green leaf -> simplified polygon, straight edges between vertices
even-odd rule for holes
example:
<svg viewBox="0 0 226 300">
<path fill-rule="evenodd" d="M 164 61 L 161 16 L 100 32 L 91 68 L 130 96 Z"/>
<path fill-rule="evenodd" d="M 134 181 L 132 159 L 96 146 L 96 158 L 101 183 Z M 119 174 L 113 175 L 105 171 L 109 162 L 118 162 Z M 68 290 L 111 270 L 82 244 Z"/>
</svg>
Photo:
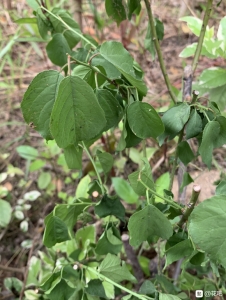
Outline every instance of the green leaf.
<svg viewBox="0 0 226 300">
<path fill-rule="evenodd" d="M 158 39 L 159 40 L 163 40 L 164 34 L 164 26 L 163 21 L 162 23 L 159 19 L 155 18 L 155 20 L 156 24 L 155 22 L 156 31 Z"/>
<path fill-rule="evenodd" d="M 49 129 L 50 123 L 50 117 L 55 99 L 56 98 L 60 82 L 62 81 L 63 77 L 60 73 L 54 70 L 49 70 L 40 73 L 34 78 L 24 95 L 23 100 L 21 104 L 22 113 L 26 123 L 33 125 L 35 130 L 39 132 L 42 136 L 44 138 L 48 140 L 53 139 Z"/>
<path fill-rule="evenodd" d="M 148 205 L 143 209 L 135 213 L 131 216 L 129 220 L 128 227 L 130 234 L 130 244 L 134 247 L 138 247 L 143 241 L 148 241 L 155 236 L 160 237 L 164 239 L 168 239 L 173 233 L 172 225 L 171 224 L 164 214 L 159 211 L 156 207 L 152 205 Z"/>
<path fill-rule="evenodd" d="M 29 265 L 28 276 L 26 282 L 26 287 L 30 286 L 31 285 L 37 285 L 39 284 L 37 279 L 40 271 L 41 269 L 41 260 L 34 256 L 32 256 L 30 260 Z"/>
<path fill-rule="evenodd" d="M 66 281 L 62 279 L 50 292 L 47 291 L 46 293 L 48 297 L 50 300 L 63 299 L 69 299 L 72 295 L 74 293 L 75 289 L 70 287 L 66 282 Z"/>
<path fill-rule="evenodd" d="M 133 13 L 139 14 L 139 13 L 141 9 L 141 5 L 140 0 L 128 0 L 128 4 L 127 2 L 128 8 L 128 18 L 130 21 Z"/>
<path fill-rule="evenodd" d="M 0 199 L 0 227 L 6 227 L 10 222 L 12 214 L 12 210 L 11 206 L 7 201 Z"/>
<path fill-rule="evenodd" d="M 117 255 L 121 250 L 122 246 L 122 243 L 120 234 L 116 227 L 112 225 L 112 227 L 104 231 L 104 232 L 99 239 L 97 245 L 95 249 L 95 252 L 99 255 L 106 255 L 109 253 Z"/>
<path fill-rule="evenodd" d="M 77 76 L 69 76 L 63 79 L 59 87 L 59 92 L 52 111 L 51 118 L 51 131 L 59 147 L 65 148 L 71 144 L 79 141 L 92 139 L 102 131 L 106 124 L 106 120 L 103 111 L 99 105 L 92 89 L 87 83 Z"/>
<path fill-rule="evenodd" d="M 115 79 L 119 79 L 121 75 L 121 74 L 115 66 L 99 54 L 99 55 L 94 57 L 91 62 L 92 67 L 93 66 L 105 68 L 104 69 L 108 78 L 113 80 Z"/>
<path fill-rule="evenodd" d="M 112 177 L 113 188 L 114 186 L 115 191 L 119 197 L 123 199 L 125 202 L 130 203 L 136 203 L 138 199 L 138 195 L 134 192 L 132 188 L 127 181 L 123 179 L 118 177 L 114 177 L 113 179 Z"/>
<path fill-rule="evenodd" d="M 37 16 L 36 14 L 37 19 L 37 23 L 39 32 L 41 36 L 44 40 L 48 39 L 49 35 L 48 37 L 48 32 L 51 28 L 51 26 L 50 21 L 49 23 L 45 16 L 42 12 L 40 8 L 37 11 Z"/>
<path fill-rule="evenodd" d="M 208 89 L 214 88 L 225 85 L 226 83 L 226 69 L 221 68 L 217 67 L 213 67 L 203 71 L 199 78 L 199 83 L 201 87 L 204 87 Z"/>
<path fill-rule="evenodd" d="M 36 159 L 38 155 L 38 150 L 33 147 L 26 145 L 21 145 L 16 148 L 16 150 L 20 156 L 21 157 L 28 160 L 32 160 Z"/>
<path fill-rule="evenodd" d="M 147 30 L 144 42 L 144 45 L 145 49 L 149 51 L 152 57 L 152 60 L 154 60 L 156 52 L 155 48 L 154 39 L 153 41 L 151 30 L 149 22 L 148 25 Z"/>
<path fill-rule="evenodd" d="M 144 139 L 150 137 L 157 138 L 164 130 L 164 126 L 158 114 L 155 110 L 150 104 L 138 101 L 137 101 L 130 104 L 127 109 L 127 116 L 129 125 L 133 133 L 140 138 Z"/>
<path fill-rule="evenodd" d="M 125 209 L 120 200 L 117 196 L 111 197 L 107 195 L 104 195 L 100 202 L 95 205 L 95 210 L 94 208 L 95 214 L 96 214 L 101 218 L 103 218 L 107 216 L 113 215 L 117 218 L 121 220 L 123 222 L 125 222 Z"/>
<path fill-rule="evenodd" d="M 87 175 L 81 179 L 77 187 L 76 192 L 75 194 L 76 198 L 84 198 L 88 197 L 88 186 L 91 181 L 91 179 L 89 175 Z"/>
<path fill-rule="evenodd" d="M 83 150 L 81 147 L 73 145 L 69 145 L 68 147 L 64 148 L 64 154 L 67 165 L 69 169 L 76 169 L 81 170 L 82 168 L 82 158 Z"/>
<path fill-rule="evenodd" d="M 223 181 L 219 181 L 221 182 L 217 185 L 215 193 L 217 195 L 226 195 L 226 182 L 225 180 L 221 180 Z"/>
<path fill-rule="evenodd" d="M 43 240 L 44 245 L 49 248 L 53 246 L 57 243 L 59 243 L 70 239 L 68 232 L 68 229 L 66 225 L 59 217 L 55 216 L 51 216 L 48 220 L 45 230 Z"/>
<path fill-rule="evenodd" d="M 224 86 L 217 87 L 210 90 L 209 95 L 210 101 L 215 101 L 219 107 L 222 112 L 225 108 L 226 104 L 226 85 L 222 85 Z"/>
<path fill-rule="evenodd" d="M 14 21 L 14 22 L 18 24 L 37 24 L 37 19 L 35 18 L 21 18 Z"/>
<path fill-rule="evenodd" d="M 53 14 L 55 14 L 60 17 L 61 20 L 56 19 L 55 17 L 49 14 L 48 16 L 51 22 L 54 29 L 55 33 L 63 33 L 63 34 L 67 41 L 69 45 L 70 49 L 72 49 L 80 40 L 81 39 L 79 35 L 82 35 L 80 30 L 79 27 L 78 23 L 75 22 L 67 11 L 64 10 L 59 8 L 54 8 L 52 11 Z M 63 20 L 67 25 L 71 27 L 74 31 L 68 30 L 67 31 L 67 27 L 60 21 Z M 78 34 L 74 33 L 77 32 Z"/>
<path fill-rule="evenodd" d="M 194 182 L 193 178 L 191 177 L 189 173 L 185 172 L 183 176 L 182 184 L 181 184 L 180 188 L 180 192 L 182 192 L 184 187 L 188 185 L 193 182 Z"/>
<path fill-rule="evenodd" d="M 108 174 L 111 170 L 112 167 L 114 163 L 114 160 L 111 154 L 107 152 L 102 152 L 99 150 L 97 150 L 96 154 L 100 162 L 102 168 L 105 174 Z"/>
<path fill-rule="evenodd" d="M 48 56 L 52 63 L 58 66 L 63 67 L 66 63 L 67 65 L 67 54 L 71 54 L 71 50 L 66 39 L 65 38 L 63 34 L 59 33 L 56 34 L 54 34 L 51 41 L 47 44 L 46 49 Z"/>
<path fill-rule="evenodd" d="M 126 121 L 125 126 L 126 135 L 125 140 L 125 147 L 128 148 L 137 146 L 142 140 L 142 139 L 138 137 L 134 134 L 130 128 L 128 121 Z"/>
<path fill-rule="evenodd" d="M 180 298 L 174 295 L 167 294 L 159 293 L 159 300 L 182 300 Z"/>
<path fill-rule="evenodd" d="M 85 292 L 93 296 L 101 297 L 105 299 L 109 299 L 106 296 L 104 288 L 101 280 L 97 279 L 94 279 L 90 281 L 89 280 L 88 287 L 85 288 Z"/>
<path fill-rule="evenodd" d="M 189 119 L 186 126 L 186 139 L 188 139 L 192 138 L 196 136 L 201 132 L 202 132 L 202 120 L 200 116 L 197 112 L 196 110 L 193 110 Z"/>
<path fill-rule="evenodd" d="M 54 214 L 64 222 L 69 229 L 72 229 L 76 222 L 78 217 L 84 210 L 87 206 L 88 205 L 84 202 L 78 202 L 70 205 L 64 204 L 58 204 L 54 209 Z M 45 221 L 46 224 L 46 219 Z"/>
<path fill-rule="evenodd" d="M 125 280 L 136 282 L 136 278 L 129 272 L 126 266 L 125 262 L 121 261 L 119 257 L 116 256 L 111 254 L 107 254 L 107 255 L 101 263 L 99 267 L 99 271 L 100 273 L 113 281 L 117 283 L 122 281 Z"/>
<path fill-rule="evenodd" d="M 5 278 L 4 281 L 4 285 L 7 290 L 12 291 L 16 291 L 20 294 L 21 291 L 23 287 L 23 282 L 20 280 L 14 277 L 8 277 L 10 278 Z"/>
<path fill-rule="evenodd" d="M 190 106 L 186 103 L 181 103 L 173 107 L 163 114 L 162 120 L 165 126 L 165 131 L 160 137 L 161 143 L 162 143 L 168 135 L 169 139 L 173 139 L 183 128 L 187 121 L 188 121 L 190 113 Z"/>
<path fill-rule="evenodd" d="M 194 159 L 195 157 L 187 141 L 181 141 L 183 142 L 179 143 L 178 148 L 178 154 L 179 158 L 184 165 L 186 165 Z"/>
<path fill-rule="evenodd" d="M 51 180 L 51 174 L 48 172 L 41 172 L 38 178 L 38 188 L 41 189 L 46 189 L 49 184 L 50 184 Z"/>
<path fill-rule="evenodd" d="M 215 196 L 211 198 L 206 200 L 195 207 L 189 218 L 188 232 L 196 246 L 210 255 L 210 258 L 221 264 L 226 268 L 226 258 L 225 254 L 226 250 L 226 224 L 225 220 L 226 210 L 226 206 L 225 195 L 221 195 L 219 196 Z"/>
<path fill-rule="evenodd" d="M 122 0 L 105 0 L 105 8 L 108 15 L 110 17 L 119 25 L 122 21 L 126 19 L 126 13 L 125 8 L 122 2 Z"/>
<path fill-rule="evenodd" d="M 214 144 L 214 148 L 217 148 L 223 146 L 225 143 L 226 145 L 226 118 L 223 116 L 217 116 L 215 120 L 219 123 L 220 127 L 220 131 L 218 135 L 217 135 L 215 140 L 214 141 L 213 146 Z"/>
<path fill-rule="evenodd" d="M 156 291 L 156 289 L 153 283 L 149 280 L 145 280 L 141 286 L 139 290 L 139 293 L 142 294 L 147 295 L 154 294 Z"/>
<path fill-rule="evenodd" d="M 220 21 L 219 27 L 218 29 L 217 36 L 218 40 L 224 41 L 223 42 L 223 46 L 222 48 L 225 52 L 226 48 L 226 32 L 225 34 L 226 26 L 226 17 L 223 17 Z"/>
<path fill-rule="evenodd" d="M 139 90 L 142 95 L 146 95 L 147 92 L 147 88 L 143 80 L 137 78 L 134 71 L 133 66 L 133 59 L 129 53 L 123 46 L 121 43 L 113 41 L 108 41 L 110 42 L 105 42 L 101 45 L 100 52 L 103 57 L 108 61 L 114 65 L 125 77 L 131 84 Z"/>
<path fill-rule="evenodd" d="M 96 92 L 96 96 L 100 105 L 103 110 L 105 114 L 105 117 L 107 121 L 107 123 L 104 129 L 104 131 L 106 131 L 111 128 L 117 125 L 122 118 L 123 114 L 123 111 L 121 106 L 114 96 L 107 90 L 105 89 L 97 89 Z"/>
<path fill-rule="evenodd" d="M 203 161 L 208 167 L 210 170 L 212 159 L 212 154 L 214 146 L 214 144 L 220 131 L 220 126 L 218 122 L 216 121 L 211 121 L 206 124 L 206 125 L 203 132 L 202 140 L 201 144 L 199 148 L 199 152 L 201 156 Z"/>
<path fill-rule="evenodd" d="M 194 250 L 194 249 L 190 240 L 188 239 L 185 240 L 180 242 L 175 245 L 167 250 L 165 254 L 166 254 L 166 262 L 165 267 L 178 260 L 184 257 L 189 256 L 191 255 Z"/>
</svg>

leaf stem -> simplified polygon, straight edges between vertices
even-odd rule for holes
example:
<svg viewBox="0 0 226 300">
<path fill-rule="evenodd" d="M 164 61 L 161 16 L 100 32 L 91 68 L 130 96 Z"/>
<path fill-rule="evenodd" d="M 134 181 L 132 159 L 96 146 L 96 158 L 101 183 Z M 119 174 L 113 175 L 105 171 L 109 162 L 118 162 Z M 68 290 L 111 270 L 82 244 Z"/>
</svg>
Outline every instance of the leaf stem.
<svg viewBox="0 0 226 300">
<path fill-rule="evenodd" d="M 213 0 L 208 0 L 205 13 L 203 20 L 203 22 L 199 38 L 197 47 L 195 53 L 194 58 L 192 63 L 192 67 L 193 73 L 194 74 L 197 67 L 199 58 L 201 54 L 202 47 L 205 35 L 206 29 L 208 22 L 212 9 Z"/>
<path fill-rule="evenodd" d="M 172 169 L 170 177 L 170 181 L 168 190 L 172 190 L 174 178 L 177 167 L 178 157 L 178 146 L 182 140 L 183 139 L 184 129 L 184 128 L 180 131 L 179 137 L 176 149 L 175 156 Z"/>
<path fill-rule="evenodd" d="M 161 70 L 165 81 L 165 83 L 168 89 L 168 91 L 175 105 L 177 103 L 177 99 L 172 89 L 167 72 L 163 58 L 162 52 L 160 46 L 158 39 L 158 37 L 156 31 L 155 24 L 153 16 L 151 7 L 150 0 L 144 0 L 146 6 L 147 14 L 148 12 L 149 23 L 151 30 L 152 36 L 155 46 L 156 51 L 158 56 L 159 61 Z"/>
<path fill-rule="evenodd" d="M 164 197 L 157 193 L 146 185 L 142 180 L 143 179 L 139 178 L 138 181 L 147 189 L 154 195 L 160 198 L 171 205 L 178 209 L 181 209 L 181 206 L 173 201 L 169 199 Z"/>
<path fill-rule="evenodd" d="M 79 262 L 78 266 L 83 268 L 89 271 L 98 276 L 100 280 L 106 281 L 122 290 L 134 296 L 139 299 L 143 300 L 147 300 L 148 299 L 153 300 L 153 298 L 151 298 L 145 295 L 141 295 L 128 289 L 121 285 L 113 281 L 107 277 L 103 275 L 97 271 L 93 268 L 83 265 L 80 263 Z"/>
<path fill-rule="evenodd" d="M 88 149 L 83 141 L 82 142 L 82 146 L 85 151 L 87 154 L 90 160 L 91 161 L 96 173 L 101 189 L 102 195 L 106 194 L 105 193 L 105 191 L 102 180 L 101 179 L 101 178 L 97 169 L 97 167 L 94 160 L 93 159 Z"/>
<path fill-rule="evenodd" d="M 41 6 L 41 9 L 45 10 L 47 12 L 52 16 L 61 22 L 66 28 L 74 33 L 87 43 L 91 45 L 95 50 L 96 48 L 96 47 L 93 43 L 83 36 L 84 35 L 80 33 L 72 28 L 58 16 L 54 14 L 47 9 L 43 6 Z"/>
</svg>

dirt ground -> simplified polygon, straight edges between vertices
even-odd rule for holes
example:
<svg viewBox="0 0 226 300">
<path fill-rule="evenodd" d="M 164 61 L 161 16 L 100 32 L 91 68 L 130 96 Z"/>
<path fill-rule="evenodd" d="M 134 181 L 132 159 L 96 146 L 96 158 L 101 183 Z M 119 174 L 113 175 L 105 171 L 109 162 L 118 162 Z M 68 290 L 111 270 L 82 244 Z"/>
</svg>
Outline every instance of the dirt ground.
<svg viewBox="0 0 226 300">
<path fill-rule="evenodd" d="M 26 42 L 16 42 L 9 51 L 8 58 L 2 68 L 0 74 L 0 172 L 5 172 L 9 164 L 25 171 L 26 167 L 25 160 L 21 159 L 16 151 L 16 146 L 27 144 L 41 150 L 42 144 L 42 138 L 32 129 L 25 125 L 20 108 L 23 95 L 32 79 L 41 71 L 54 68 L 45 53 L 45 45 L 40 42 L 38 51 L 34 46 Z M 123 41 L 128 50 L 143 68 L 145 73 L 145 81 L 148 87 L 148 94 L 145 100 L 157 108 L 169 105 L 169 96 L 159 69 L 159 64 L 157 60 L 153 61 L 149 53 L 144 50 L 143 44 L 147 22 L 147 17 L 144 13 L 139 26 L 135 28 L 125 22 L 126 29 L 122 26 L 118 28 L 113 24 L 108 22 L 108 26 L 104 28 L 99 36 L 99 40 L 114 40 Z M 179 89 L 182 85 L 183 63 L 190 63 L 192 59 L 182 60 L 177 57 L 185 46 L 193 42 L 197 39 L 187 30 L 182 22 L 177 22 L 181 7 L 181 1 L 177 0 L 154 1 L 153 11 L 164 23 L 165 33 L 164 39 L 161 43 L 166 64 L 172 84 Z M 51 206 L 55 201 L 59 201 L 56 190 L 53 194 L 53 198 L 50 202 L 34 209 L 33 213 L 40 217 L 34 217 L 31 231 L 24 235 L 18 230 L 18 223 L 14 223 L 11 227 L 0 232 L 0 243 L 1 265 L 9 265 L 21 268 L 26 265 L 28 252 L 27 248 L 21 251 L 20 244 L 25 238 L 31 238 L 36 227 L 38 220 L 51 210 Z M 195 179 L 195 183 L 201 185 L 201 191 L 200 202 L 212 196 L 215 189 L 214 183 L 220 178 L 220 173 L 225 171 L 225 148 L 219 152 L 215 153 L 218 168 L 208 172 L 204 165 L 199 161 L 199 166 L 202 170 L 198 171 L 191 167 L 191 176 Z M 3 1 L 0 5 L 0 27 L 5 40 L 15 36 L 18 26 L 13 21 L 15 17 L 14 9 L 17 15 L 22 16 L 24 10 L 32 11 L 27 7 L 25 0 L 12 1 L 12 13 L 7 8 L 7 1 Z M 37 178 L 30 178 L 30 185 L 22 188 L 18 185 L 18 177 L 14 176 L 2 184 L 10 191 L 13 203 L 26 191 L 33 187 L 37 189 Z M 159 149 L 150 162 L 155 169 L 155 176 L 157 177 L 166 171 L 168 161 L 162 160 L 163 150 Z M 86 7 L 83 17 L 83 31 L 95 37 L 96 31 L 91 11 Z M 223 62 L 219 59 L 213 61 L 202 57 L 196 73 L 196 77 L 206 68 L 213 66 L 222 66 Z M 223 3 L 214 13 L 214 17 L 211 23 L 217 23 L 226 12 L 226 4 Z M 204 1 L 193 1 L 197 4 L 193 8 L 198 15 L 202 17 L 201 5 Z M 5 276 L 12 276 L 11 272 L 0 271 L 0 285 Z M 173 193 L 177 196 L 177 179 L 175 178 Z M 106 22 L 107 18 L 104 13 L 103 4 L 100 4 L 100 10 Z M 187 195 L 188 200 L 191 193 L 192 183 L 188 188 Z M 186 10 L 182 13 L 186 15 L 190 12 Z M 4 154 L 8 154 L 7 159 L 4 158 Z M 175 147 L 174 142 L 169 147 Z M 133 168 L 128 163 L 128 169 Z M 40 244 L 42 238 L 39 233 Z M 151 146 L 154 142 L 148 141 Z M 21 280 L 22 276 L 16 274 Z"/>
</svg>

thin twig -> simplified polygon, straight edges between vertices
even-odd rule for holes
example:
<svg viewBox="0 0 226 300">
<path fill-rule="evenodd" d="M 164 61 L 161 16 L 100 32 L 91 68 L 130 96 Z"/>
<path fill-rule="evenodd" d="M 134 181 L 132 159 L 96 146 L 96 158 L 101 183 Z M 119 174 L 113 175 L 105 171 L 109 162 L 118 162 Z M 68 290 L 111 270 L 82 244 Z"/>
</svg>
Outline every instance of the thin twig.
<svg viewBox="0 0 226 300">
<path fill-rule="evenodd" d="M 8 267 L 1 265 L 0 266 L 0 270 L 6 271 L 9 272 L 21 273 L 24 274 L 24 270 L 25 272 L 24 268 L 18 268 Z"/>
<path fill-rule="evenodd" d="M 195 53 L 194 58 L 192 63 L 192 67 L 193 73 L 194 74 L 198 64 L 199 56 L 200 58 L 203 42 L 205 35 L 206 29 L 208 22 L 212 9 L 213 0 L 208 0 L 204 17 L 202 27 L 199 38 L 197 47 Z"/>
<path fill-rule="evenodd" d="M 155 27 L 155 24 L 153 16 L 151 7 L 150 2 L 149 0 L 144 0 L 146 7 L 147 12 L 148 14 L 149 22 L 151 30 L 152 36 L 155 46 L 156 51 L 158 56 L 159 61 L 161 70 L 169 93 L 171 97 L 171 98 L 175 104 L 177 103 L 177 99 L 172 89 L 167 72 L 164 62 L 163 58 L 162 53 L 158 39 Z"/>
</svg>

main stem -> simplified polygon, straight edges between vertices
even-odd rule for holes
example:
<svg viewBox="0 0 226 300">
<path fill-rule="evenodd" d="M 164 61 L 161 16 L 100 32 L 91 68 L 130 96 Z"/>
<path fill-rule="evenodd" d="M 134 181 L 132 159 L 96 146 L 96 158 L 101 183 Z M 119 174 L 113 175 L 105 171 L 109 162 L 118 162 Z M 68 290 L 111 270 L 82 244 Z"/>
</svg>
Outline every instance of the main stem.
<svg viewBox="0 0 226 300">
<path fill-rule="evenodd" d="M 210 15 L 212 10 L 213 0 L 208 0 L 205 13 L 201 30 L 199 38 L 197 47 L 195 53 L 192 65 L 193 74 L 194 74 L 197 67 L 199 58 L 201 53 L 203 42 L 205 35 L 206 29 Z"/>
<path fill-rule="evenodd" d="M 159 61 L 161 70 L 169 93 L 175 105 L 177 102 L 177 100 L 175 95 L 172 89 L 167 72 L 164 62 L 162 53 L 158 39 L 155 27 L 155 23 L 154 20 L 150 3 L 150 0 L 144 0 L 146 7 L 146 8 L 148 15 L 150 27 L 151 28 L 152 38 L 154 42 L 156 51 L 158 56 Z"/>
</svg>

